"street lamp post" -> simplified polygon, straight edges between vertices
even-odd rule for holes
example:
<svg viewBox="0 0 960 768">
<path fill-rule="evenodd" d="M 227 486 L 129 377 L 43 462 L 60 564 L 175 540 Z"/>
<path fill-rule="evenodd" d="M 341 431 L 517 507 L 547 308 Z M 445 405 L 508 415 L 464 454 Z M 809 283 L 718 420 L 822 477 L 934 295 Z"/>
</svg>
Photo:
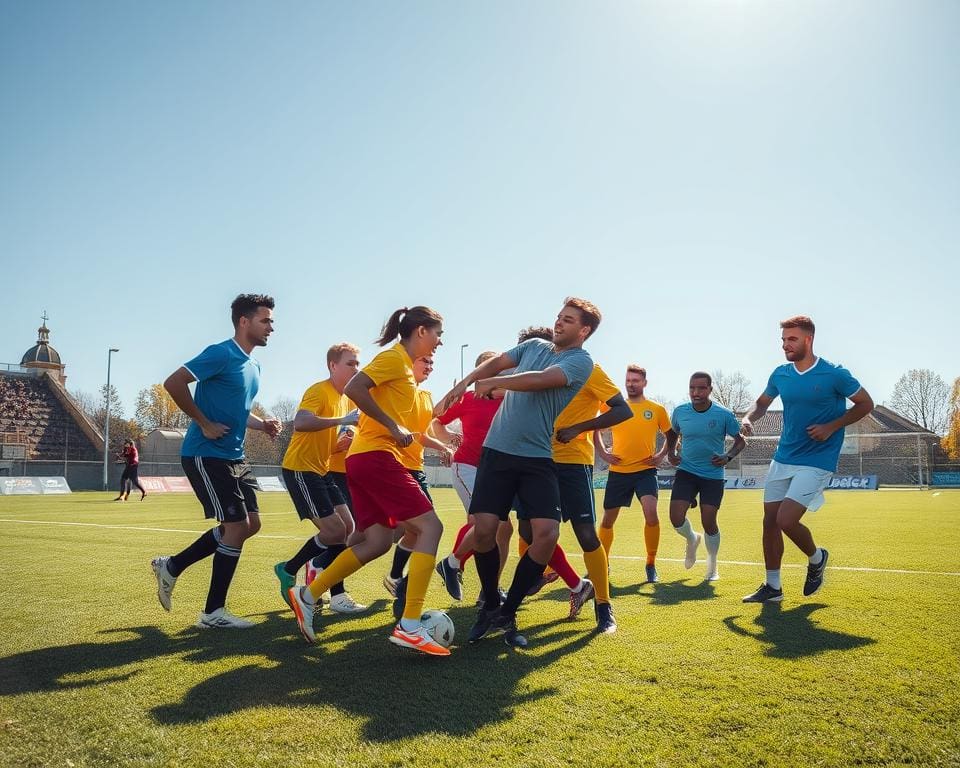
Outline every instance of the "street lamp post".
<svg viewBox="0 0 960 768">
<path fill-rule="evenodd" d="M 103 457 L 103 491 L 108 490 L 108 465 L 109 451 L 110 385 L 111 359 L 112 353 L 120 351 L 116 348 L 110 348 L 108 351 L 108 361 L 106 385 L 105 400 L 104 454 Z"/>
<path fill-rule="evenodd" d="M 470 345 L 467 343 L 463 343 L 460 348 L 460 380 L 462 380 L 464 376 L 464 359 L 463 355 L 464 349 Z"/>
</svg>

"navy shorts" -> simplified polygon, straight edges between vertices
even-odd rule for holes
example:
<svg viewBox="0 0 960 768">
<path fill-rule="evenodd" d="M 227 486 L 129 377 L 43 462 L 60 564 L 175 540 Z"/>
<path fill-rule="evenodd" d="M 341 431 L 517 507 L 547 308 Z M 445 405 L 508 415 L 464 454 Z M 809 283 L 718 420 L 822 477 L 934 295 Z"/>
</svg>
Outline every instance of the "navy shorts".
<svg viewBox="0 0 960 768">
<path fill-rule="evenodd" d="M 681 469 L 677 469 L 671 495 L 671 502 L 675 500 L 680 501 L 692 502 L 699 493 L 700 499 L 700 504 L 719 508 L 724 494 L 725 484 L 724 479 L 712 479 L 699 476 Z"/>
<path fill-rule="evenodd" d="M 609 472 L 603 503 L 605 509 L 611 509 L 630 506 L 634 495 L 638 500 L 645 496 L 658 497 L 657 469 L 651 468 L 631 473 Z"/>
<path fill-rule="evenodd" d="M 595 503 L 595 498 L 593 486 L 593 466 L 567 463 L 557 463 L 558 472 L 562 520 L 570 522 L 575 525 L 585 523 L 595 524 L 596 520 Z"/>
<path fill-rule="evenodd" d="M 190 456 L 181 456 L 181 465 L 198 499 L 203 506 L 205 517 L 228 523 L 241 522 L 247 519 L 248 514 L 259 514 L 256 496 L 257 482 L 248 464 L 243 459 L 233 460 L 212 457 Z"/>
<path fill-rule="evenodd" d="M 470 514 L 485 513 L 496 514 L 501 521 L 507 519 L 516 498 L 520 502 L 517 506 L 518 519 L 544 518 L 561 521 L 561 505 L 557 466 L 551 458 L 517 456 L 484 447 L 482 453 L 470 506 Z"/>
<path fill-rule="evenodd" d="M 316 518 L 323 518 L 333 514 L 335 506 L 346 504 L 336 484 L 331 477 L 308 471 L 298 471 L 282 468 L 282 474 L 286 487 L 301 520 Z"/>
</svg>

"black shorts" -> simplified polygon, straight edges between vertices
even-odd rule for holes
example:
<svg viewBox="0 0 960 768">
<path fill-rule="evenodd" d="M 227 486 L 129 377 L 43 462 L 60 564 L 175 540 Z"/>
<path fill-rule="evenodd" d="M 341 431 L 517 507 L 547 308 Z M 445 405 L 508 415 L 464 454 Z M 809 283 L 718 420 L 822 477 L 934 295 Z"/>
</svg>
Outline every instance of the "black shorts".
<svg viewBox="0 0 960 768">
<path fill-rule="evenodd" d="M 593 466 L 567 463 L 557 463 L 560 495 L 562 520 L 575 524 L 588 523 L 592 524 L 596 523 L 595 502 L 593 483 Z"/>
<path fill-rule="evenodd" d="M 692 502 L 698 493 L 700 497 L 700 504 L 719 508 L 724 494 L 725 484 L 724 479 L 712 479 L 699 476 L 678 468 L 675 476 L 671 496 L 671 501 L 683 501 Z"/>
<path fill-rule="evenodd" d="M 330 478 L 336 485 L 340 492 L 341 496 L 351 512 L 351 516 L 353 516 L 353 504 L 349 489 L 346 473 L 330 471 L 325 477 Z"/>
<path fill-rule="evenodd" d="M 429 491 L 429 486 L 427 481 L 427 477 L 424 471 L 420 470 L 408 470 L 411 476 L 415 479 L 422 490 L 432 504 L 433 501 Z"/>
<path fill-rule="evenodd" d="M 138 484 L 138 477 L 139 465 L 135 464 L 136 465 L 127 465 L 124 470 L 121 477 L 121 481 L 129 480 L 135 484 Z"/>
<path fill-rule="evenodd" d="M 256 496 L 257 482 L 249 466 L 244 459 L 232 460 L 210 457 L 192 457 L 182 456 L 181 463 L 184 471 L 197 497 L 203 506 L 205 517 L 228 523 L 245 521 L 249 514 L 259 514 Z"/>
<path fill-rule="evenodd" d="M 630 506 L 634 495 L 639 500 L 644 496 L 658 497 L 657 469 L 653 468 L 631 473 L 609 472 L 603 503 L 605 509 L 611 509 Z"/>
<path fill-rule="evenodd" d="M 552 459 L 543 457 L 526 457 L 509 454 L 485 447 L 482 453 L 469 510 L 471 514 L 488 513 L 497 515 L 500 520 L 507 520 L 516 496 L 519 501 L 517 508 L 518 519 L 546 518 L 561 521 L 561 507 L 557 466 Z"/>
<path fill-rule="evenodd" d="M 293 501 L 297 512 L 301 520 L 326 517 L 334 513 L 334 506 L 346 504 L 333 478 L 308 471 L 298 471 L 282 468 L 282 474 L 287 490 Z"/>
</svg>

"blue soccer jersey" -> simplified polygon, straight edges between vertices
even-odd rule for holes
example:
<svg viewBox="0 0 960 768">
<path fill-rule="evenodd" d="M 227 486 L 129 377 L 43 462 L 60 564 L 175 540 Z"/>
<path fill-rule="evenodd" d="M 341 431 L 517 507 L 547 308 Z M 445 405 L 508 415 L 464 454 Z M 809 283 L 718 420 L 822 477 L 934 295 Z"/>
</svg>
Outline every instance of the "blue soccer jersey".
<svg viewBox="0 0 960 768">
<path fill-rule="evenodd" d="M 846 400 L 861 389 L 861 385 L 846 368 L 819 357 L 812 367 L 800 374 L 792 362 L 779 366 L 770 376 L 764 395 L 771 398 L 780 397 L 783 403 L 783 431 L 773 459 L 779 463 L 814 467 L 832 472 L 836 470 L 845 430 L 839 429 L 825 441 L 815 441 L 806 432 L 810 425 L 828 423 L 842 416 L 846 410 Z"/>
<path fill-rule="evenodd" d="M 691 403 L 685 403 L 674 409 L 671 419 L 672 429 L 682 436 L 681 457 L 680 469 L 703 478 L 714 479 L 724 479 L 724 467 L 714 466 L 711 462 L 713 455 L 723 455 L 726 436 L 734 437 L 739 434 L 740 424 L 733 412 L 713 402 L 706 411 L 698 412 Z"/>
<path fill-rule="evenodd" d="M 211 421 L 226 425 L 230 430 L 218 440 L 208 440 L 195 422 L 191 422 L 184 439 L 181 452 L 182 456 L 202 456 L 235 460 L 244 458 L 244 440 L 247 420 L 259 387 L 260 365 L 255 359 L 245 353 L 232 338 L 208 347 L 196 357 L 183 365 L 197 381 L 193 399 L 201 412 Z"/>
</svg>

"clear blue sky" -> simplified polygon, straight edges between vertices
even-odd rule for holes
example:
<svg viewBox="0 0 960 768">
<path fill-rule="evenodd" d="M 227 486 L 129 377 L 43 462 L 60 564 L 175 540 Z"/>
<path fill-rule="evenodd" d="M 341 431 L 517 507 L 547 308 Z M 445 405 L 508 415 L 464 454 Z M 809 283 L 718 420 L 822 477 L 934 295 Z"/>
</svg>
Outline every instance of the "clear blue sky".
<svg viewBox="0 0 960 768">
<path fill-rule="evenodd" d="M 444 314 L 446 333 L 431 387 L 439 395 L 459 372 L 461 343 L 469 361 L 484 348 L 507 348 L 522 325 L 551 322 L 567 294 L 585 295 L 602 307 L 605 321 L 587 347 L 618 381 L 628 361 L 649 368 L 649 394 L 684 400 L 688 374 L 696 369 L 743 370 L 758 392 L 781 357 L 777 322 L 794 313 L 810 314 L 818 324 L 817 352 L 852 369 L 879 403 L 907 368 L 930 367 L 949 381 L 960 373 L 956 336 L 960 229 L 960 4 L 951 2 L 738 2 L 732 1 L 448 3 L 53 2 L 0 3 L 0 261 L 6 322 L 0 361 L 14 363 L 33 342 L 44 308 L 72 388 L 94 392 L 105 379 L 106 349 L 119 346 L 112 373 L 130 415 L 137 390 L 162 379 L 206 345 L 231 335 L 227 306 L 238 292 L 263 291 L 276 296 L 276 333 L 258 354 L 263 366 L 261 402 L 293 396 L 326 373 L 322 355 L 332 341 L 356 340 L 369 360 L 382 321 L 397 306 L 426 303 Z"/>
</svg>

